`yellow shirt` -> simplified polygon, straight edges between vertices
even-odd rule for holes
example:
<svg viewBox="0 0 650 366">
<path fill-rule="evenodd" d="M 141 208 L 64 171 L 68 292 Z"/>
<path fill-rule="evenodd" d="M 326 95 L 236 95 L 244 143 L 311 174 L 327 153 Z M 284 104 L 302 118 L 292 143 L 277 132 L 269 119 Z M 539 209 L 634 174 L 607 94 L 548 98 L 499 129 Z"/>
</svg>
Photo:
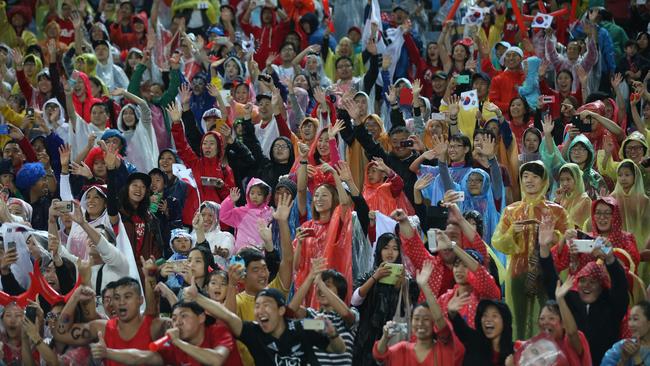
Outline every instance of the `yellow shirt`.
<svg viewBox="0 0 650 366">
<path fill-rule="evenodd" d="M 243 291 L 236 295 L 237 313 L 238 317 L 245 321 L 253 321 L 255 318 L 254 314 L 255 302 L 255 296 L 248 294 L 244 291 Z M 255 366 L 254 360 L 248 349 L 244 343 L 237 341 L 237 345 L 239 350 L 243 365 L 248 366 Z M 290 290 L 283 285 L 279 275 L 277 275 L 272 282 L 268 284 L 268 288 L 273 288 L 282 292 L 286 299 Z"/>
</svg>

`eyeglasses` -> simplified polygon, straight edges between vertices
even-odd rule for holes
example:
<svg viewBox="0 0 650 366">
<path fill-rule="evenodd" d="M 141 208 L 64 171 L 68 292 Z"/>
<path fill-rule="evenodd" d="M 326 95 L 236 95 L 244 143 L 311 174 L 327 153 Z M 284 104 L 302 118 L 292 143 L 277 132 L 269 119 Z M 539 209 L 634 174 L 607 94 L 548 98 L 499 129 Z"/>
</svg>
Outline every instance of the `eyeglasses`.
<svg viewBox="0 0 650 366">
<path fill-rule="evenodd" d="M 347 64 L 348 63 L 344 64 L 339 64 L 337 67 L 337 69 L 350 69 L 352 68 L 352 64 Z"/>
<path fill-rule="evenodd" d="M 468 178 L 467 182 L 469 183 L 467 184 L 479 184 L 483 182 L 483 179 L 481 178 Z"/>
<path fill-rule="evenodd" d="M 289 148 L 288 146 L 284 145 L 275 145 L 274 147 L 273 145 L 273 150 L 276 151 L 288 150 Z"/>
<path fill-rule="evenodd" d="M 584 147 L 580 146 L 576 146 L 571 149 L 572 152 L 576 151 L 574 152 L 587 152 L 587 149 Z"/>
<path fill-rule="evenodd" d="M 613 213 L 610 211 L 595 211 L 594 214 L 594 216 L 599 217 L 608 217 L 612 216 Z"/>
<path fill-rule="evenodd" d="M 641 145 L 637 145 L 629 146 L 630 145 L 626 146 L 624 150 L 625 152 L 640 151 L 644 149 L 645 148 Z"/>
<path fill-rule="evenodd" d="M 450 144 L 448 147 L 449 150 L 454 149 L 461 149 L 465 146 L 462 145 L 456 144 Z"/>
</svg>

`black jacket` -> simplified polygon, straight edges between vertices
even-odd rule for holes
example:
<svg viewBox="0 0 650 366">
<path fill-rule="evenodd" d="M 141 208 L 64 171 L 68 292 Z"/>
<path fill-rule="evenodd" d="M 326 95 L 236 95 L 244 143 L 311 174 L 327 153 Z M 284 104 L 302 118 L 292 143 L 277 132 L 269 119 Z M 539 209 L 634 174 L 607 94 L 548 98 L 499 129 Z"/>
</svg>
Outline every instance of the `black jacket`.
<svg viewBox="0 0 650 366">
<path fill-rule="evenodd" d="M 579 330 L 583 332 L 589 343 L 593 364 L 599 366 L 606 351 L 616 342 L 620 339 L 620 326 L 627 310 L 629 300 L 627 280 L 623 268 L 616 259 L 612 264 L 606 266 L 611 280 L 611 286 L 609 290 L 604 289 L 598 299 L 593 303 L 588 305 L 582 302 L 577 292 L 571 290 L 566 296 L 566 301 L 575 319 Z M 555 299 L 555 290 L 558 277 L 551 255 L 547 258 L 540 258 L 543 274 L 544 285 L 549 299 Z"/>
</svg>

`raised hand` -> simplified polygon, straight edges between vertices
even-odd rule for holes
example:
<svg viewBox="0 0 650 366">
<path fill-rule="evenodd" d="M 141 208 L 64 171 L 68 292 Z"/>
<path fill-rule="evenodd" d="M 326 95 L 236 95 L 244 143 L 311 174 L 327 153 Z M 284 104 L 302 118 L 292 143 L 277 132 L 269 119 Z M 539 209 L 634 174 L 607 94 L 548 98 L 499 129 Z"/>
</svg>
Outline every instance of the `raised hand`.
<svg viewBox="0 0 650 366">
<path fill-rule="evenodd" d="M 420 79 L 415 79 L 413 83 L 412 84 L 412 89 L 413 99 L 416 100 L 419 96 L 422 89 L 422 85 Z"/>
<path fill-rule="evenodd" d="M 352 176 L 351 170 L 348 163 L 344 160 L 340 160 L 336 165 L 335 168 L 339 176 L 342 181 L 347 182 L 351 181 L 353 179 Z"/>
<path fill-rule="evenodd" d="M 334 168 L 328 163 L 321 160 L 321 162 L 320 169 L 323 174 L 329 173 L 334 174 L 336 174 L 336 172 Z"/>
<path fill-rule="evenodd" d="M 70 163 L 70 172 L 71 174 L 81 176 L 90 179 L 94 176 L 91 170 L 86 163 L 82 161 L 81 164 L 74 162 Z"/>
<path fill-rule="evenodd" d="M 108 144 L 104 141 L 100 139 L 99 144 L 100 148 L 101 147 L 105 154 L 104 160 L 106 164 L 108 170 L 117 169 L 120 163 L 120 159 L 118 157 L 118 147 L 113 144 Z"/>
<path fill-rule="evenodd" d="M 298 144 L 299 149 L 298 150 L 299 156 L 301 160 L 306 160 L 309 149 L 310 149 L 308 145 L 300 142 Z"/>
<path fill-rule="evenodd" d="M 190 100 L 192 93 L 191 89 L 188 83 L 183 83 L 179 88 L 179 94 L 182 106 L 183 105 L 187 105 L 190 101 Z M 210 84 L 207 88 L 210 94 L 214 97 L 216 95 L 212 95 L 211 91 L 211 87 L 216 88 Z"/>
<path fill-rule="evenodd" d="M 442 136 L 434 135 L 432 137 L 433 146 L 431 150 L 435 156 L 443 160 L 447 153 L 448 149 L 448 141 L 443 138 Z"/>
<path fill-rule="evenodd" d="M 282 194 L 280 197 L 279 202 L 276 203 L 277 207 L 273 214 L 273 218 L 279 221 L 285 222 L 288 220 L 291 210 L 293 204 L 291 195 L 287 194 Z"/>
<path fill-rule="evenodd" d="M 374 159 L 373 157 L 373 161 L 376 165 L 376 168 L 387 174 L 391 172 L 393 170 L 387 166 L 381 158 L 377 157 L 375 157 Z"/>
<path fill-rule="evenodd" d="M 419 178 L 418 178 L 414 185 L 414 189 L 417 190 L 422 190 L 429 186 L 433 181 L 433 175 L 431 174 L 427 174 L 423 176 Z"/>
<path fill-rule="evenodd" d="M 542 220 L 539 226 L 538 233 L 538 239 L 540 246 L 544 246 L 549 247 L 553 244 L 554 240 L 554 228 L 555 224 L 551 216 L 546 215 L 542 217 Z"/>
<path fill-rule="evenodd" d="M 386 54 L 382 55 L 382 68 L 383 70 L 387 70 L 389 69 L 392 62 L 392 59 L 390 55 Z"/>
<path fill-rule="evenodd" d="M 376 41 L 372 38 L 371 38 L 367 41 L 366 46 L 366 50 L 372 55 L 377 55 L 378 51 Z"/>
<path fill-rule="evenodd" d="M 616 73 L 611 79 L 611 84 L 613 89 L 617 90 L 623 80 L 623 75 L 620 73 Z"/>
<path fill-rule="evenodd" d="M 173 123 L 181 123 L 181 119 L 182 113 L 180 106 L 176 105 L 178 104 L 174 102 L 172 102 L 165 108 Z"/>
<path fill-rule="evenodd" d="M 450 98 L 448 105 L 448 109 L 449 113 L 451 116 L 455 116 L 459 113 L 460 107 L 459 105 L 460 99 L 459 97 L 455 95 L 451 95 Z"/>
<path fill-rule="evenodd" d="M 313 89 L 314 100 L 315 99 L 320 105 L 326 105 L 325 93 L 324 93 L 323 89 L 319 86 Z"/>
<path fill-rule="evenodd" d="M 556 299 L 560 299 L 565 297 L 568 292 L 573 288 L 574 282 L 574 277 L 570 274 L 566 279 L 564 283 L 561 283 L 560 279 L 559 281 L 558 279 L 556 286 L 555 295 Z"/>
<path fill-rule="evenodd" d="M 230 193 L 229 196 L 234 205 L 240 198 L 241 196 L 240 191 L 238 187 L 234 187 L 230 189 Z"/>
<path fill-rule="evenodd" d="M 449 314 L 457 314 L 464 306 L 468 304 L 471 298 L 469 292 L 463 292 L 462 295 L 458 289 L 448 303 L 447 308 Z"/>
<path fill-rule="evenodd" d="M 554 127 L 554 122 L 550 114 L 548 114 L 544 116 L 544 118 L 542 124 L 544 136 L 547 138 L 551 137 Z"/>
<path fill-rule="evenodd" d="M 389 91 L 386 95 L 387 101 L 388 99 L 389 104 L 393 105 L 394 104 L 397 102 L 397 89 L 392 85 L 389 86 Z"/>
<path fill-rule="evenodd" d="M 480 137 L 481 143 L 476 146 L 477 151 L 482 155 L 488 158 L 495 156 L 496 150 L 496 141 L 492 136 L 488 135 L 483 135 Z"/>
<path fill-rule="evenodd" d="M 344 121 L 339 119 L 334 125 L 329 127 L 328 130 L 328 136 L 330 140 L 331 140 L 335 139 L 337 135 L 341 130 L 345 129 Z"/>
<path fill-rule="evenodd" d="M 431 261 L 427 260 L 428 261 L 425 261 L 423 266 L 421 270 L 417 272 L 416 281 L 418 285 L 418 286 L 422 287 L 426 286 L 431 275 L 433 271 L 433 264 Z"/>
</svg>

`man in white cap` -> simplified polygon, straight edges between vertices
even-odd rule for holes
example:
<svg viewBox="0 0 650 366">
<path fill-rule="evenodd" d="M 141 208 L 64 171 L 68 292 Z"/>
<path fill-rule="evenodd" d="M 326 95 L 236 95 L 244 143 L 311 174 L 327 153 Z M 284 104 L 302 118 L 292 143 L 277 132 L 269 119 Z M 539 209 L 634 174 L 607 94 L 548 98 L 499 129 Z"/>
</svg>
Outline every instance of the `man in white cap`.
<svg viewBox="0 0 650 366">
<path fill-rule="evenodd" d="M 505 113 L 508 111 L 509 104 L 512 99 L 518 95 L 518 87 L 523 84 L 525 77 L 522 67 L 523 51 L 518 47 L 511 46 L 507 49 L 502 57 L 501 63 L 506 69 L 497 73 L 493 79 L 490 87 L 489 96 L 489 100 L 496 105 Z"/>
</svg>

